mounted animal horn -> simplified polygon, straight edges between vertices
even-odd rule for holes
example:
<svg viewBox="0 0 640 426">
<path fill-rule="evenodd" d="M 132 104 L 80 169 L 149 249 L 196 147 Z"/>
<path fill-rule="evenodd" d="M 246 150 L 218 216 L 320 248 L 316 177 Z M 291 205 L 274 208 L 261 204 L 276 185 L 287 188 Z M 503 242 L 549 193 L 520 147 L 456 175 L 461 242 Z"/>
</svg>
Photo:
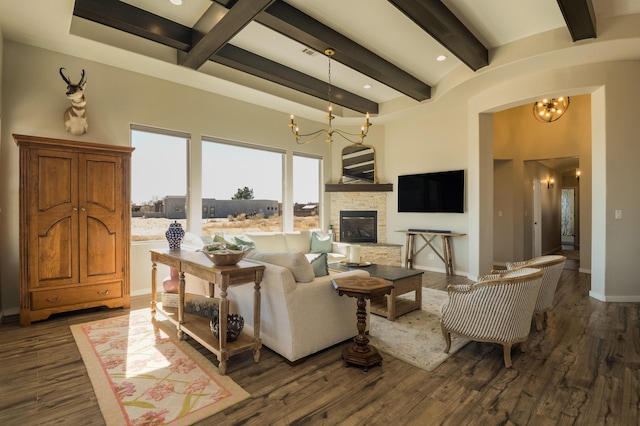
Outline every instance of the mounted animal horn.
<svg viewBox="0 0 640 426">
<path fill-rule="evenodd" d="M 69 132 L 75 135 L 81 135 L 87 132 L 88 128 L 88 123 L 86 109 L 86 101 L 84 95 L 84 90 L 86 83 L 85 70 L 83 69 L 81 74 L 81 78 L 78 84 L 73 84 L 65 73 L 64 74 L 65 68 L 61 67 L 59 71 L 60 75 L 67 85 L 66 97 L 70 100 L 72 105 L 64 112 L 64 119 L 65 129 Z"/>
<path fill-rule="evenodd" d="M 64 73 L 63 70 L 66 71 L 66 69 L 62 67 L 61 67 L 59 71 L 60 74 L 63 80 L 69 85 L 71 85 L 72 84 L 69 79 Z"/>
</svg>

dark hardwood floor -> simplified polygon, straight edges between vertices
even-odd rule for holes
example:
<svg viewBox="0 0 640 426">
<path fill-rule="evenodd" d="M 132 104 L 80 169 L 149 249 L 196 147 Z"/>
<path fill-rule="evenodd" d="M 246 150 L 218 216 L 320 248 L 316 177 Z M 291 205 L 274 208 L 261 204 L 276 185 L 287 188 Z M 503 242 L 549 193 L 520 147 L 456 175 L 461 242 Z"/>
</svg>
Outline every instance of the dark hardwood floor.
<svg viewBox="0 0 640 426">
<path fill-rule="evenodd" d="M 564 269 L 548 327 L 542 332 L 531 331 L 527 353 L 516 347 L 513 351 L 513 369 L 504 368 L 501 346 L 471 342 L 432 372 L 424 371 L 384 354 L 383 364 L 366 372 L 357 367 L 345 368 L 340 356 L 345 343 L 316 354 L 297 366 L 290 366 L 279 356 L 264 347 L 260 363 L 254 364 L 251 352 L 234 357 L 228 363 L 228 375 L 251 394 L 251 398 L 199 423 L 203 425 L 476 425 L 638 425 L 640 398 L 640 326 L 638 314 L 639 303 L 605 303 L 589 298 L 590 275 Z M 69 325 L 123 314 L 123 310 L 100 309 L 70 314 L 62 314 L 22 329 L 14 317 L 0 326 L 0 425 L 104 425 L 88 376 L 69 329 Z M 423 282 L 426 287 L 444 289 L 449 281 L 443 274 L 426 272 Z M 135 297 L 133 308 L 148 306 L 148 297 Z M 191 344 L 213 361 L 214 357 L 191 340 Z M 463 277 L 452 277 L 458 283 L 467 282 Z"/>
</svg>

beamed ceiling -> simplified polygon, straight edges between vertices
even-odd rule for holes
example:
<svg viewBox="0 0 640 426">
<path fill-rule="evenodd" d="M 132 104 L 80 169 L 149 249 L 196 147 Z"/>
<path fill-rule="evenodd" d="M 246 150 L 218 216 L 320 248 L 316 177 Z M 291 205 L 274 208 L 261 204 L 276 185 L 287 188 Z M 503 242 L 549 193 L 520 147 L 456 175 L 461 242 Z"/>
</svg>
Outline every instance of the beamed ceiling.
<svg viewBox="0 0 640 426">
<path fill-rule="evenodd" d="M 323 53 L 328 47 L 336 50 L 331 65 L 331 99 L 337 119 L 359 126 L 364 112 L 372 113 L 376 123 L 381 123 L 410 108 L 433 101 L 465 81 L 488 74 L 507 65 L 516 67 L 518 61 L 533 65 L 550 57 L 562 59 L 563 66 L 601 60 L 626 60 L 637 58 L 634 45 L 607 42 L 617 37 L 616 28 L 633 26 L 640 15 L 640 1 L 636 0 L 218 0 L 184 0 L 180 7 L 167 0 L 0 0 L 0 28 L 3 38 L 185 85 L 317 121 L 324 119 L 329 96 L 328 59 Z M 551 46 L 535 46 L 539 41 L 557 43 Z M 523 46 L 523 56 L 512 55 Z M 435 61 L 439 55 L 447 56 L 445 61 Z M 72 76 L 81 69 L 68 69 Z"/>
<path fill-rule="evenodd" d="M 171 19 L 172 8 L 178 9 L 167 0 L 141 1 L 97 0 L 75 0 L 74 16 L 175 49 L 176 65 L 196 70 L 211 62 L 254 76 L 326 101 L 329 95 L 327 78 L 320 78 L 251 50 L 233 41 L 250 25 L 256 23 L 304 46 L 314 52 L 324 52 L 328 47 L 336 50 L 332 60 L 345 66 L 417 102 L 428 100 L 431 95 L 431 83 L 422 76 L 403 69 L 403 65 L 377 54 L 332 26 L 295 7 L 298 2 L 277 0 L 225 0 L 209 1 L 197 16 L 191 16 L 192 26 Z M 489 64 L 489 48 L 440 0 L 388 0 L 405 18 L 404 25 L 417 27 L 423 34 L 441 45 L 443 52 L 447 52 L 473 71 L 478 71 Z M 557 0 L 557 11 L 562 13 L 567 29 L 574 41 L 596 37 L 596 21 L 591 0 Z M 378 114 L 378 101 L 352 92 L 340 86 L 339 79 L 332 79 L 331 102 L 361 113 Z M 369 23 L 380 31 L 395 31 L 386 27 L 384 21 Z M 359 2 L 365 9 L 379 7 L 379 1 Z"/>
</svg>

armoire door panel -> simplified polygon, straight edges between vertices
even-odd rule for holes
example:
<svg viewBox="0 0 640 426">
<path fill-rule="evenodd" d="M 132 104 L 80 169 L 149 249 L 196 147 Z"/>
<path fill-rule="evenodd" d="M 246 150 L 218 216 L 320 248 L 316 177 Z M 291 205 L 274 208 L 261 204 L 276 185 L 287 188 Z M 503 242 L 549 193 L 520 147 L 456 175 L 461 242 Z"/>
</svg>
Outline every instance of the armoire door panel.
<svg viewBox="0 0 640 426">
<path fill-rule="evenodd" d="M 28 208 L 30 225 L 28 235 L 29 247 L 32 253 L 27 259 L 30 278 L 34 287 L 46 287 L 74 283 L 79 280 L 77 235 L 78 237 L 77 208 L 78 197 L 77 184 L 77 154 L 54 150 L 37 150 L 30 155 L 31 170 L 37 171 L 37 178 L 30 179 Z"/>
<path fill-rule="evenodd" d="M 38 287 L 42 287 L 77 282 L 77 269 L 74 277 L 74 266 L 77 265 L 77 258 L 73 259 L 78 248 L 74 248 L 74 218 L 70 217 L 65 217 L 57 221 L 53 224 L 43 233 L 37 236 L 37 243 L 31 247 L 37 248 L 36 255 L 32 260 L 33 266 L 32 270 L 37 272 L 37 279 Z"/>
<path fill-rule="evenodd" d="M 118 209 L 117 201 L 120 197 L 116 189 L 121 187 L 121 180 L 120 163 L 119 158 L 106 158 L 94 155 L 90 156 L 86 155 L 81 157 L 84 161 L 84 177 L 81 193 L 87 206 L 94 205 L 109 212 L 114 212 Z"/>
<path fill-rule="evenodd" d="M 120 247 L 123 230 L 122 204 L 120 190 L 122 186 L 122 160 L 118 157 L 89 154 L 80 155 L 81 173 L 79 185 L 80 191 L 80 240 L 81 244 L 80 253 L 80 274 L 83 281 L 95 281 L 107 279 L 116 279 L 122 275 L 122 253 L 116 248 Z"/>
<path fill-rule="evenodd" d="M 116 274 L 120 273 L 119 268 L 117 245 L 117 236 L 116 232 L 111 231 L 106 224 L 93 218 L 87 218 L 86 224 L 87 231 L 86 256 L 85 260 L 80 263 L 86 266 L 86 277 L 103 277 L 110 274 Z"/>
<path fill-rule="evenodd" d="M 36 155 L 35 160 L 37 164 L 39 179 L 33 182 L 37 186 L 35 194 L 36 196 L 36 207 L 38 211 L 44 212 L 61 205 L 69 205 L 73 203 L 76 194 L 74 179 L 77 155 L 55 152 Z"/>
</svg>

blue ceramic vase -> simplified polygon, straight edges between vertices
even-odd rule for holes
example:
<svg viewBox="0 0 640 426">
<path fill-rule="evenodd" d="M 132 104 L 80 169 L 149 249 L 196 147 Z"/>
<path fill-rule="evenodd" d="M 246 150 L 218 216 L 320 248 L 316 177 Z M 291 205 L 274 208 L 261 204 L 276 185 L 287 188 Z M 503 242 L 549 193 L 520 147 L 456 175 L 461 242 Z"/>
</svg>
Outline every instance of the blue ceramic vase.
<svg viewBox="0 0 640 426">
<path fill-rule="evenodd" d="M 182 227 L 181 224 L 176 221 L 174 221 L 169 227 L 165 234 L 169 245 L 169 249 L 180 249 L 181 243 L 185 234 L 185 232 Z"/>
</svg>

